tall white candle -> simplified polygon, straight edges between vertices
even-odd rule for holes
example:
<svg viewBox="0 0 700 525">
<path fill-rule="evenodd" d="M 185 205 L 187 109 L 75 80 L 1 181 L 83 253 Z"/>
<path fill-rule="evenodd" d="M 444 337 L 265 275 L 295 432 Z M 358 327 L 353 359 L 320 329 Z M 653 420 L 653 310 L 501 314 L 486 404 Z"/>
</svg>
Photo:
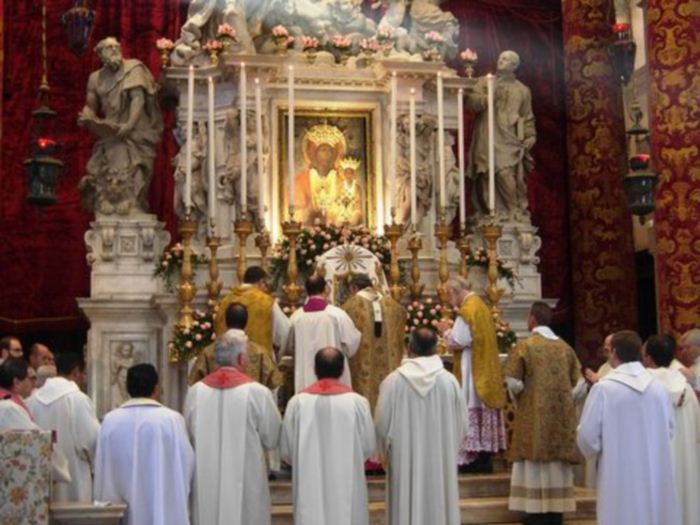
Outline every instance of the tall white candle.
<svg viewBox="0 0 700 525">
<path fill-rule="evenodd" d="M 458 91 L 457 100 L 458 139 L 458 145 L 457 143 L 458 153 L 459 181 L 459 215 L 460 227 L 462 230 L 466 223 L 465 181 L 464 137 L 463 106 L 463 95 L 464 91 L 461 87 Z"/>
<path fill-rule="evenodd" d="M 241 205 L 241 213 L 245 214 L 247 210 L 247 81 L 245 63 L 242 62 L 240 67 L 239 88 L 240 129 L 240 149 L 241 171 L 240 191 Z"/>
<path fill-rule="evenodd" d="M 445 211 L 446 201 L 446 185 L 445 162 L 444 127 L 444 111 L 443 88 L 443 81 L 442 72 L 437 72 L 437 100 L 438 122 L 438 143 L 439 177 L 440 203 L 441 213 Z"/>
<path fill-rule="evenodd" d="M 209 231 L 212 236 L 215 231 L 216 209 L 216 165 L 215 152 L 216 136 L 214 112 L 215 97 L 214 82 L 212 77 L 208 77 L 208 82 L 208 142 L 208 203 Z"/>
<path fill-rule="evenodd" d="M 396 203 L 397 199 L 396 192 L 396 174 L 397 152 L 397 99 L 398 95 L 397 78 L 397 74 L 394 70 L 391 79 L 390 119 L 390 147 L 389 170 L 389 196 L 390 208 L 396 209 Z"/>
<path fill-rule="evenodd" d="M 294 206 L 295 199 L 294 176 L 295 165 L 294 152 L 294 73 L 293 66 L 288 66 L 288 143 L 287 147 L 288 167 L 288 204 L 290 207 Z M 294 218 L 290 216 L 290 221 Z"/>
<path fill-rule="evenodd" d="M 192 181 L 192 150 L 194 110 L 194 66 L 190 64 L 188 72 L 187 107 L 186 120 L 186 165 L 185 176 L 184 199 L 185 209 L 186 215 L 189 215 L 192 207 L 191 191 Z"/>
<path fill-rule="evenodd" d="M 409 155 L 410 159 L 410 173 L 411 223 L 414 229 L 416 229 L 417 223 L 417 209 L 416 154 L 416 110 L 415 89 L 411 87 L 409 102 L 409 143 L 410 151 Z"/>
<path fill-rule="evenodd" d="M 268 207 L 267 200 L 267 183 L 264 171 L 263 158 L 263 147 L 262 116 L 261 87 L 259 78 L 255 78 L 255 116 L 256 138 L 257 165 L 259 194 L 258 205 L 260 209 L 259 212 L 263 225 L 267 228 L 267 211 Z"/>
<path fill-rule="evenodd" d="M 487 85 L 487 113 L 488 135 L 488 206 L 490 215 L 495 215 L 495 110 L 494 103 L 495 79 L 493 75 L 489 73 L 486 77 Z"/>
</svg>

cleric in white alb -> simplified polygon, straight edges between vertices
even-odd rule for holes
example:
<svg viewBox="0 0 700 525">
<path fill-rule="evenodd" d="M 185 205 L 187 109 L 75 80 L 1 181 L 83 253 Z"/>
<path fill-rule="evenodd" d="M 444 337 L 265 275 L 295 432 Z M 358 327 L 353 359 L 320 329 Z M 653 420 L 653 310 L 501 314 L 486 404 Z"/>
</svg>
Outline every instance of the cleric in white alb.
<svg viewBox="0 0 700 525">
<path fill-rule="evenodd" d="M 315 369 L 318 381 L 291 399 L 286 409 L 281 442 L 281 456 L 293 466 L 294 522 L 305 525 L 367 525 L 369 521 L 367 487 L 363 463 L 375 452 L 375 432 L 368 401 L 339 381 L 345 366 L 343 354 L 333 347 L 318 351 L 315 357 Z"/>
<path fill-rule="evenodd" d="M 131 366 L 127 373 L 127 389 L 131 399 L 106 415 L 100 430 L 96 457 L 94 494 L 97 501 L 124 501 L 129 506 L 122 525 L 189 525 L 188 501 L 194 468 L 194 453 L 189 441 L 183 416 L 157 402 L 160 395 L 157 372 L 150 363 Z"/>
<path fill-rule="evenodd" d="M 185 402 L 184 414 L 196 454 L 194 492 L 192 513 L 194 525 L 267 525 L 271 519 L 271 505 L 264 451 L 277 447 L 281 426 L 281 418 L 270 390 L 243 373 L 247 366 L 247 338 L 241 330 L 228 330 L 216 341 L 215 358 L 220 368 L 189 388 Z"/>
<path fill-rule="evenodd" d="M 52 501 L 69 501 L 92 502 L 93 498 L 91 469 L 93 462 L 99 429 L 99 425 L 92 400 L 80 390 L 79 386 L 85 383 L 85 364 L 80 354 L 64 352 L 56 356 L 56 363 L 59 376 L 50 379 L 27 400 L 27 406 L 35 421 L 42 429 L 56 431 L 57 447 L 68 461 L 71 482 L 58 484 L 52 495 Z"/>
<path fill-rule="evenodd" d="M 347 360 L 356 354 L 360 344 L 361 335 L 346 312 L 340 308 L 330 304 L 326 297 L 328 291 L 326 281 L 320 275 L 313 275 L 307 279 L 305 286 L 308 298 L 302 309 L 297 309 L 291 317 L 291 330 L 287 345 L 287 352 L 294 354 L 295 369 L 294 386 L 297 394 L 317 381 L 314 371 L 314 358 L 318 350 L 328 347 L 336 348 L 344 354 L 346 363 L 340 382 L 351 387 L 351 378 Z"/>
<path fill-rule="evenodd" d="M 381 385 L 375 417 L 377 431 L 388 477 L 387 498 L 388 525 L 457 525 L 461 524 L 457 473 L 457 456 L 461 442 L 466 433 L 466 406 L 459 385 L 453 375 L 445 370 L 441 358 L 435 354 L 437 335 L 426 326 L 413 330 L 409 346 L 409 358 L 404 360 L 401 366 L 387 377 Z"/>
</svg>

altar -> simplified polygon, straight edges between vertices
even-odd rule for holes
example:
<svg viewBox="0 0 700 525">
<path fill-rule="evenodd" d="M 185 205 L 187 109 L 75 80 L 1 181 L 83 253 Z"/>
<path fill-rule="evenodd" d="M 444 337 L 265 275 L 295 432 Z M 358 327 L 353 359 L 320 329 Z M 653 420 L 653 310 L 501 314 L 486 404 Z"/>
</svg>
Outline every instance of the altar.
<svg viewBox="0 0 700 525">
<path fill-rule="evenodd" d="M 89 385 L 100 415 L 122 402 L 120 369 L 140 361 L 154 362 L 162 372 L 165 403 L 178 408 L 184 398 L 186 363 L 174 363 L 168 344 L 176 327 L 193 323 L 195 309 L 207 311 L 222 293 L 239 282 L 247 265 L 281 268 L 277 295 L 285 306 L 298 307 L 303 276 L 316 269 L 316 259 L 339 243 L 363 245 L 366 250 L 385 250 L 387 287 L 404 303 L 430 297 L 439 302 L 439 290 L 451 273 L 468 275 L 475 290 L 496 300 L 500 314 L 518 336 L 526 335 L 526 314 L 531 303 L 542 298 L 537 253 L 542 243 L 527 214 L 504 216 L 486 210 L 466 218 L 465 165 L 470 137 L 464 137 L 462 118 L 464 97 L 477 86 L 466 54 L 466 77 L 444 64 L 455 53 L 456 23 L 437 6 L 414 1 L 412 8 L 428 30 L 405 29 L 387 13 L 378 25 L 360 16 L 359 7 L 344 1 L 336 5 L 348 9 L 344 25 L 333 10 L 321 15 L 337 29 L 311 29 L 319 20 L 305 12 L 303 2 L 287 7 L 296 13 L 284 27 L 277 13 L 209 13 L 210 19 L 193 12 L 177 42 L 158 41 L 163 60 L 161 89 L 178 99 L 176 135 L 181 148 L 174 159 L 175 207 L 181 220 L 182 249 L 179 294 L 169 290 L 151 274 L 169 240 L 154 216 L 146 214 L 123 216 L 98 214 L 86 236 L 92 270 L 91 297 L 79 301 L 91 323 L 88 343 Z M 328 248 L 315 246 L 314 257 L 304 257 L 309 250 L 295 246 L 301 235 L 310 240 L 320 232 L 329 238 Z M 191 253 L 208 257 L 208 264 L 189 265 Z"/>
</svg>

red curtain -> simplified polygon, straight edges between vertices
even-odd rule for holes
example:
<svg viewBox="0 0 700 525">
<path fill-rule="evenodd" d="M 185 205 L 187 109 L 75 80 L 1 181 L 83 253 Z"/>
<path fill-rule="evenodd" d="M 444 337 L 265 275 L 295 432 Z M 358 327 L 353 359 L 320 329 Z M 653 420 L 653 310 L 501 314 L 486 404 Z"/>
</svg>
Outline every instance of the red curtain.
<svg viewBox="0 0 700 525">
<path fill-rule="evenodd" d="M 451 10 L 460 21 L 460 51 L 468 47 L 478 52 L 479 60 L 476 69 L 476 76 L 495 71 L 497 56 L 504 50 L 514 50 L 520 55 L 521 64 L 517 72 L 518 78 L 531 89 L 537 132 L 537 143 L 533 150 L 535 169 L 529 176 L 527 184 L 532 222 L 539 230 L 543 245 L 539 253 L 544 297 L 559 298 L 555 313 L 557 325 L 571 320 L 571 267 L 569 253 L 568 198 L 565 128 L 566 124 L 561 22 L 561 3 L 557 1 L 539 2 L 535 8 L 531 2 L 507 0 L 472 0 L 468 2 L 453 0 L 442 4 L 443 9 Z M 468 125 L 467 136 L 472 133 Z"/>
<path fill-rule="evenodd" d="M 40 210 L 26 202 L 26 177 L 23 162 L 28 155 L 31 126 L 30 113 L 37 105 L 37 93 L 41 75 L 41 2 L 36 0 L 13 0 L 4 4 L 4 43 L 2 127 L 2 154 L 0 180 L 0 277 L 0 332 L 28 332 L 40 329 L 75 329 L 85 327 L 74 298 L 89 295 L 89 269 L 86 263 L 83 235 L 89 226 L 90 216 L 81 207 L 77 186 L 91 151 L 92 137 L 76 124 L 77 115 L 84 103 L 84 92 L 89 74 L 101 66 L 91 49 L 102 37 L 115 36 L 122 42 L 124 55 L 143 60 L 158 79 L 159 73 L 159 56 L 153 44 L 159 36 L 177 37 L 186 12 L 186 2 L 127 0 L 105 0 L 92 2 L 97 12 L 89 52 L 78 58 L 69 51 L 60 21 L 61 14 L 72 6 L 72 0 L 47 1 L 48 78 L 51 86 L 51 108 L 58 112 L 56 129 L 62 148 L 59 156 L 66 165 L 57 190 L 58 204 Z M 176 150 L 171 135 L 173 115 L 166 115 L 167 127 L 159 147 L 151 193 L 151 210 L 166 221 L 169 230 L 173 227 L 171 158 Z"/>
</svg>

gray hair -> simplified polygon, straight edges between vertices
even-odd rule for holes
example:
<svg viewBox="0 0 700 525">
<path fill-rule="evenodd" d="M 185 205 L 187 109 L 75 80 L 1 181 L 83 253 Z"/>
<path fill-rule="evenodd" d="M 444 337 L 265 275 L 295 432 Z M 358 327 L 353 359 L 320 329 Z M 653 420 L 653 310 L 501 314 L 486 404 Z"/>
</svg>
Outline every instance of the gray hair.
<svg viewBox="0 0 700 525">
<path fill-rule="evenodd" d="M 520 59 L 519 54 L 514 51 L 510 50 L 506 50 L 501 53 L 499 57 L 509 57 L 515 64 L 516 69 L 520 64 Z"/>
<path fill-rule="evenodd" d="M 112 36 L 108 36 L 98 42 L 94 48 L 94 52 L 99 56 L 103 48 L 109 46 L 107 45 L 115 44 L 121 48 L 121 45 L 117 38 Z"/>
<path fill-rule="evenodd" d="M 446 288 L 449 290 L 463 291 L 468 292 L 472 290 L 472 285 L 470 280 L 459 275 L 453 275 L 446 283 Z"/>
<path fill-rule="evenodd" d="M 700 346 L 700 328 L 695 328 L 689 330 L 684 333 L 680 340 L 680 346 Z"/>
<path fill-rule="evenodd" d="M 247 343 L 248 339 L 246 335 L 242 330 L 236 329 L 232 329 L 225 332 L 222 336 L 218 338 L 215 344 L 215 361 L 220 366 L 235 366 L 238 364 L 239 356 L 243 354 L 247 351 Z"/>
</svg>

